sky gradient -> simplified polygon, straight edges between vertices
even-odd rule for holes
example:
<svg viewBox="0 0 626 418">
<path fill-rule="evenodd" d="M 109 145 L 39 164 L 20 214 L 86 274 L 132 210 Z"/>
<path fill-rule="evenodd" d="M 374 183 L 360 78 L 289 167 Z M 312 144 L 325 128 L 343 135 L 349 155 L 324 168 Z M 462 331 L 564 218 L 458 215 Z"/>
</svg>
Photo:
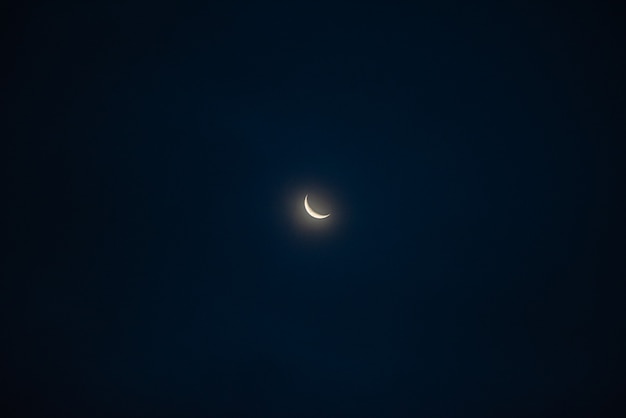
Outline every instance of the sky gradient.
<svg viewBox="0 0 626 418">
<path fill-rule="evenodd" d="M 5 250 L 0 291 L 0 374 L 2 381 L 1 417 L 618 417 L 626 413 L 626 329 L 624 152 L 626 95 L 623 8 L 612 2 L 535 3 L 509 6 L 496 2 L 315 2 L 209 2 L 194 6 L 172 3 L 15 3 L 3 19 L 4 63 L 2 71 L 3 140 Z M 304 195 L 322 212 L 333 215 L 318 222 L 304 214 Z"/>
</svg>

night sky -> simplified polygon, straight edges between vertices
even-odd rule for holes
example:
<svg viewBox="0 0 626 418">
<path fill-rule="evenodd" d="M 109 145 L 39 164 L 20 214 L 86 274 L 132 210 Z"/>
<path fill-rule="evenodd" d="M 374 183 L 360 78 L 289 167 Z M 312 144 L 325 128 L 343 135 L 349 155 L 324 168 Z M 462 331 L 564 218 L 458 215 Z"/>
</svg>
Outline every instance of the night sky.
<svg viewBox="0 0 626 418">
<path fill-rule="evenodd" d="M 364 2 L 210 2 L 204 4 L 104 2 L 15 2 L 0 12 L 3 53 L 0 86 L 3 187 L 3 252 L 0 282 L 0 417 L 177 417 L 181 418 L 350 417 L 626 417 L 626 11 L 618 2 Z M 304 213 L 303 200 L 307 193 L 312 207 L 332 216 L 317 221 Z"/>
</svg>

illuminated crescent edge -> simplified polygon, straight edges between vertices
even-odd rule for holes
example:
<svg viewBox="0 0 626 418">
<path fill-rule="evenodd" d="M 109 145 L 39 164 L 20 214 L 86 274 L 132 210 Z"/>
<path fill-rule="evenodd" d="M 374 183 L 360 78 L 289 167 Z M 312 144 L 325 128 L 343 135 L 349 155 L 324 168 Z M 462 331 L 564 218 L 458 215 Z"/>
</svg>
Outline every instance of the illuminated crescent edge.
<svg viewBox="0 0 626 418">
<path fill-rule="evenodd" d="M 323 215 L 316 212 L 309 206 L 308 201 L 308 193 L 305 197 L 304 202 L 304 207 L 308 214 L 314 218 L 318 219 L 322 219 L 326 218 L 331 215 L 329 214 Z"/>
</svg>

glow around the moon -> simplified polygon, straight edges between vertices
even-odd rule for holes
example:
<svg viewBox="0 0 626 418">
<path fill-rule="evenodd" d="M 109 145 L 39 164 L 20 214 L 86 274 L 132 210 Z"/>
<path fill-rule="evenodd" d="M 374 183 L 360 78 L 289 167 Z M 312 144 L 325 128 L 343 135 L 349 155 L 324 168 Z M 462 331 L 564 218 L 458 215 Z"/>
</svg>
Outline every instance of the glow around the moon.
<svg viewBox="0 0 626 418">
<path fill-rule="evenodd" d="M 304 199 L 304 205 L 305 209 L 310 216 L 317 219 L 322 219 L 326 218 L 331 215 L 329 214 L 323 215 L 316 212 L 309 206 L 308 201 L 308 194 L 307 194 Z"/>
</svg>

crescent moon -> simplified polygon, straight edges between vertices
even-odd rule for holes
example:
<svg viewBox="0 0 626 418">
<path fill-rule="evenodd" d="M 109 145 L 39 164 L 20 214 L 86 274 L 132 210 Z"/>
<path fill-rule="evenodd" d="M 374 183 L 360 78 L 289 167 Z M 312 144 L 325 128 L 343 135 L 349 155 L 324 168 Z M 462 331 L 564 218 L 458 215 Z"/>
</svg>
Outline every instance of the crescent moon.
<svg viewBox="0 0 626 418">
<path fill-rule="evenodd" d="M 310 216 L 317 219 L 322 219 L 326 218 L 331 215 L 329 214 L 323 215 L 316 212 L 309 206 L 308 201 L 308 193 L 305 197 L 304 201 L 304 205 L 305 209 Z"/>
</svg>

